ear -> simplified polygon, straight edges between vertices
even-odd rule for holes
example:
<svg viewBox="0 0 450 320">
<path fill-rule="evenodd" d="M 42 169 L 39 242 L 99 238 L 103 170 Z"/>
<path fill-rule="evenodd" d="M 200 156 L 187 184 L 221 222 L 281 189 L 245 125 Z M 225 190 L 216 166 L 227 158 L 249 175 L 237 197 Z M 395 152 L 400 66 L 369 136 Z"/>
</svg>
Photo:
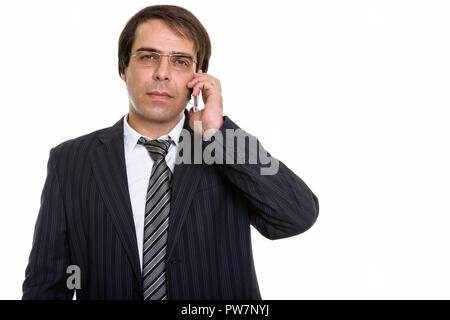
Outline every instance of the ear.
<svg viewBox="0 0 450 320">
<path fill-rule="evenodd" d="M 125 81 L 126 84 L 126 77 L 125 73 L 123 73 L 119 76 L 121 77 L 123 81 Z"/>
</svg>

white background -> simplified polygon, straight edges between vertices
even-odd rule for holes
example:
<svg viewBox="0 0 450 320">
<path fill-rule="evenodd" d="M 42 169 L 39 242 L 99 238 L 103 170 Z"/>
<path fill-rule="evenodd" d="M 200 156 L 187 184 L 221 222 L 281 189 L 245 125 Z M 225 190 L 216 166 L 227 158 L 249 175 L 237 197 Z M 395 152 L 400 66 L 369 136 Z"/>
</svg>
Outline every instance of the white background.
<svg viewBox="0 0 450 320">
<path fill-rule="evenodd" d="M 181 5 L 194 13 L 208 30 L 213 47 L 209 73 L 220 80 L 223 88 L 224 112 L 242 128 L 260 139 L 266 149 L 282 161 L 304 180 L 320 200 L 320 214 L 316 224 L 304 234 L 284 240 L 271 241 L 252 230 L 255 265 L 263 299 L 450 299 L 450 216 L 449 194 L 450 164 L 449 138 L 450 76 L 450 6 L 448 1 L 183 1 L 166 2 Z M 61 142 L 113 124 L 128 111 L 127 90 L 117 72 L 117 46 L 119 34 L 129 18 L 143 7 L 157 3 L 145 1 L 16 1 L 0 1 L 1 120 L 0 283 L 0 299 L 19 299 L 46 172 L 49 150 Z"/>
</svg>

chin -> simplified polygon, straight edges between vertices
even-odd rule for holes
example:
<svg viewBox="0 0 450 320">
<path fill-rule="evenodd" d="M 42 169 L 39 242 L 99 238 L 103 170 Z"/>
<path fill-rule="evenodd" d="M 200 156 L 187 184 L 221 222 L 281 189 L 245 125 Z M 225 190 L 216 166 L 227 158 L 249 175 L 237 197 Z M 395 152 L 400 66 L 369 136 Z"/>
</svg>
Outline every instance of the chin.
<svg viewBox="0 0 450 320">
<path fill-rule="evenodd" d="M 149 108 L 145 110 L 141 110 L 140 114 L 147 120 L 155 122 L 163 123 L 170 122 L 174 121 L 179 115 L 183 110 L 184 109 L 178 110 L 172 108 L 162 107 L 149 107 Z"/>
</svg>

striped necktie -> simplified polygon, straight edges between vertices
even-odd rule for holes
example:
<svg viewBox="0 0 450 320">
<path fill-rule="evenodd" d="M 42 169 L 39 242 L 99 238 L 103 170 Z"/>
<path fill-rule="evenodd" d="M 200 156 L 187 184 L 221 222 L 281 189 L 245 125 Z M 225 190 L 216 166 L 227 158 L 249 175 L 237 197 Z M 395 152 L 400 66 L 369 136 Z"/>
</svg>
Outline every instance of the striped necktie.
<svg viewBox="0 0 450 320">
<path fill-rule="evenodd" d="M 144 240 L 143 247 L 143 291 L 145 300 L 163 300 L 167 299 L 166 269 L 166 258 L 171 190 L 170 183 L 172 178 L 172 174 L 165 160 L 168 150 L 173 141 L 169 136 L 168 140 L 148 140 L 142 137 L 137 141 L 146 147 L 151 157 L 154 161 L 147 192 L 145 211 Z"/>
</svg>

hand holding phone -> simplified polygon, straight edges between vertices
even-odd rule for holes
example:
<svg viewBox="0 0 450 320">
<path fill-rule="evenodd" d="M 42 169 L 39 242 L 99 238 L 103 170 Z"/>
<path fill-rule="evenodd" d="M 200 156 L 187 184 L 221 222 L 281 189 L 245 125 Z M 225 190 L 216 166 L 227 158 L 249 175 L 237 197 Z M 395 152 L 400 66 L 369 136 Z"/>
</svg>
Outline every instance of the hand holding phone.
<svg viewBox="0 0 450 320">
<path fill-rule="evenodd" d="M 203 72 L 203 70 L 199 70 L 199 72 L 194 74 L 194 78 L 187 83 L 187 87 L 193 89 L 192 94 L 196 94 L 198 96 L 194 96 L 194 106 L 189 110 L 190 116 L 189 125 L 194 131 L 206 138 L 220 129 L 223 123 L 223 101 L 221 91 L 222 91 L 220 81 L 211 75 Z M 205 106 L 200 111 L 199 106 L 198 97 L 200 94 Z M 199 121 L 202 125 L 195 127 L 193 124 Z"/>
</svg>

